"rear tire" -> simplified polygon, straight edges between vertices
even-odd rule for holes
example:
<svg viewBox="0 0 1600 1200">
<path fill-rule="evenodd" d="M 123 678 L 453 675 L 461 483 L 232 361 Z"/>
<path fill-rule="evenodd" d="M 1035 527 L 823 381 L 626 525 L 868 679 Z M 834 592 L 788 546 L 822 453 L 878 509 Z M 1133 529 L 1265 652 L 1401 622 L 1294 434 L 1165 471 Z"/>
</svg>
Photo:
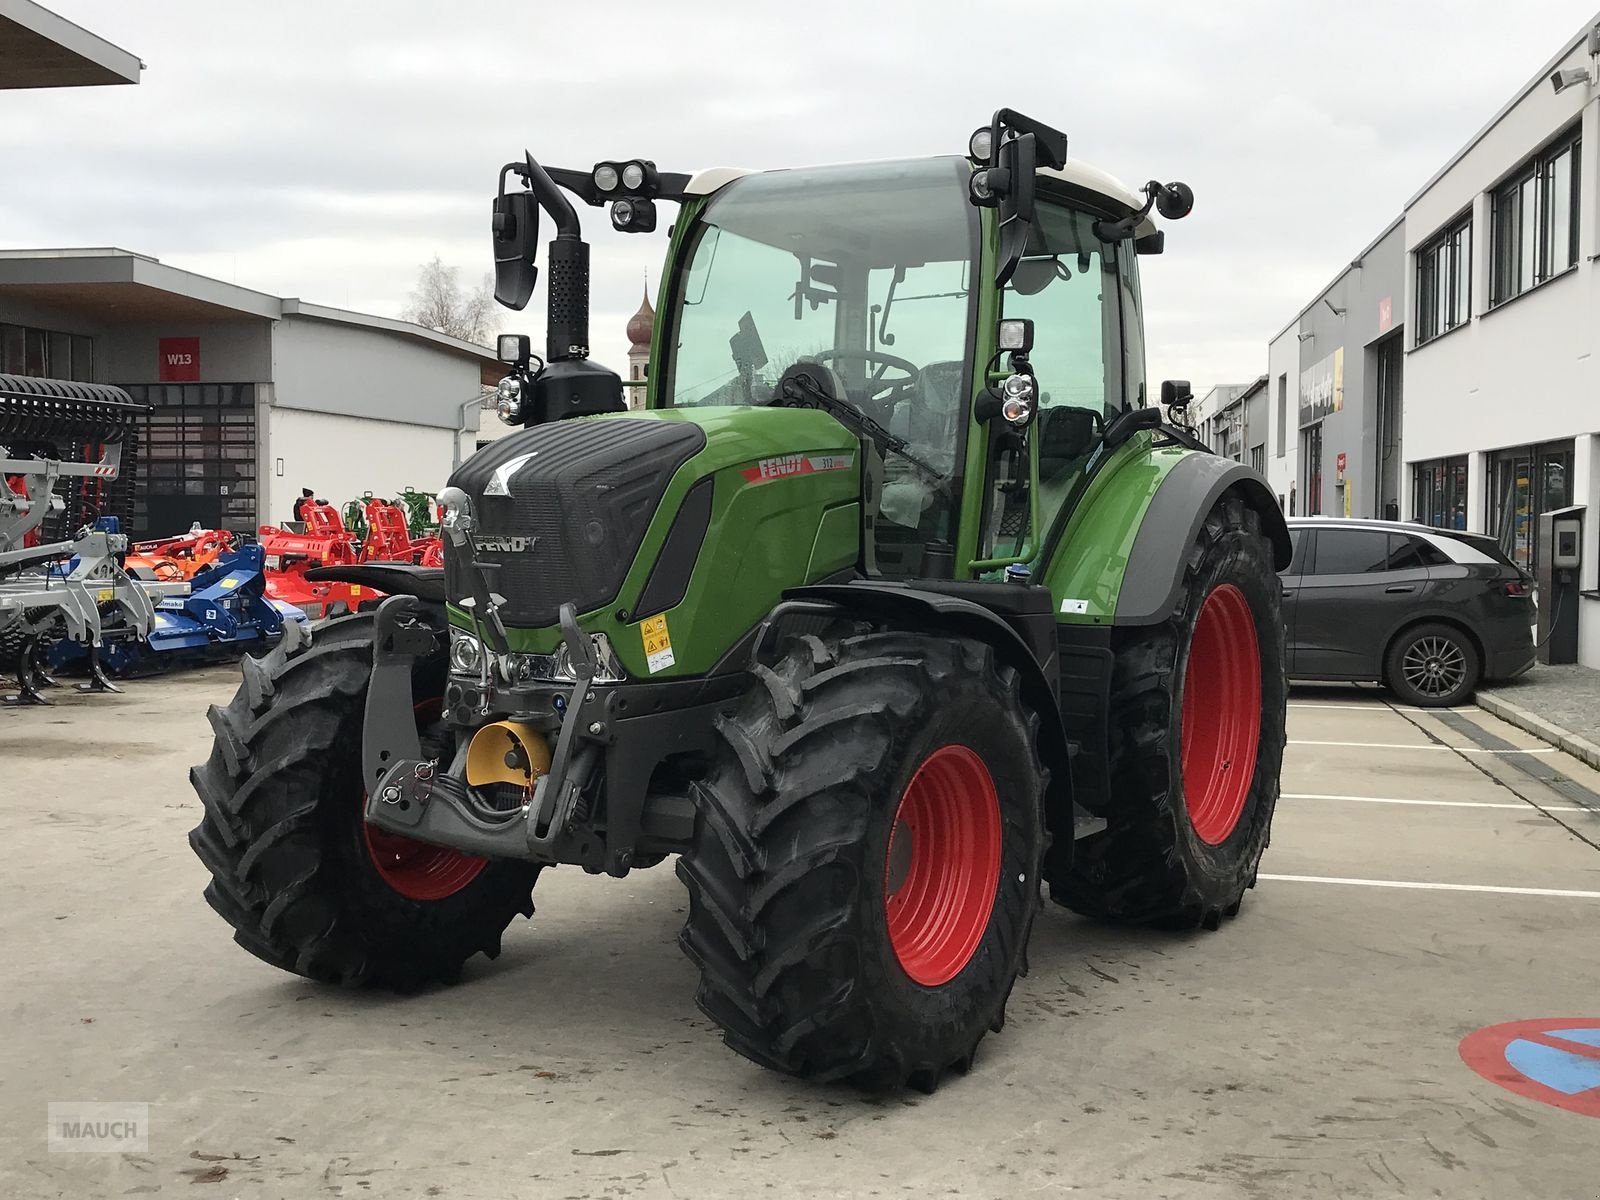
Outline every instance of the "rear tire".
<svg viewBox="0 0 1600 1200">
<path fill-rule="evenodd" d="M 516 914 L 532 915 L 531 891 L 540 869 L 531 863 L 480 860 L 384 834 L 366 825 L 360 756 L 365 695 L 372 664 L 373 618 L 357 615 L 318 626 L 314 644 L 296 624 L 265 658 L 243 660 L 244 682 L 231 702 L 207 713 L 217 736 L 210 757 L 189 776 L 204 806 L 203 820 L 189 835 L 190 845 L 212 875 L 205 899 L 234 928 L 236 943 L 270 965 L 319 981 L 354 986 L 369 982 L 407 992 L 430 983 L 457 981 L 463 963 L 478 952 L 497 957 L 503 931 Z M 443 682 L 443 657 L 421 668 L 414 683 L 420 700 L 438 694 Z"/>
<path fill-rule="evenodd" d="M 1388 686 L 1402 702 L 1417 707 L 1438 708 L 1464 704 L 1473 697 L 1481 678 L 1481 659 L 1470 638 L 1456 627 L 1435 623 L 1419 625 L 1403 632 L 1391 646 L 1385 658 L 1385 678 Z"/>
<path fill-rule="evenodd" d="M 734 717 L 718 719 L 721 746 L 712 771 L 694 788 L 698 809 L 694 846 L 676 866 L 691 896 L 680 944 L 702 973 L 697 1000 L 733 1049 L 756 1063 L 812 1080 L 850 1079 L 869 1087 L 934 1089 L 948 1069 L 967 1070 L 984 1032 L 1000 1028 L 1038 904 L 1046 777 L 1036 750 L 1038 720 L 1020 700 L 1018 675 L 980 642 L 902 633 L 792 638 L 780 663 L 753 668 L 757 680 Z"/>
<path fill-rule="evenodd" d="M 1049 879 L 1052 899 L 1083 915 L 1115 922 L 1212 929 L 1237 912 L 1270 838 L 1285 740 L 1287 690 L 1280 586 L 1259 516 L 1236 496 L 1227 493 L 1207 516 L 1189 556 L 1177 610 L 1159 626 L 1126 630 L 1115 651 L 1109 723 L 1110 809 L 1105 830 L 1077 843 L 1070 862 Z M 1250 776 L 1238 775 L 1241 759 L 1249 763 Z"/>
</svg>

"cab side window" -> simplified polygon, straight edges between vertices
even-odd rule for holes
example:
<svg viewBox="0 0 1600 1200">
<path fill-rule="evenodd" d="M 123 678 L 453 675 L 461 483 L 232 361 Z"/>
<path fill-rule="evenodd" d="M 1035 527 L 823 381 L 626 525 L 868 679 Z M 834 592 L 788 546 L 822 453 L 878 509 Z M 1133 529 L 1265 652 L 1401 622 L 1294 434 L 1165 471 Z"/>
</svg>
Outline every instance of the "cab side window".
<svg viewBox="0 0 1600 1200">
<path fill-rule="evenodd" d="M 1098 429 L 1123 409 L 1125 360 L 1122 331 L 1123 306 L 1135 303 L 1136 281 L 1120 273 L 1116 248 L 1100 240 L 1094 231 L 1095 219 L 1086 213 L 1040 199 L 1026 253 L 1002 295 L 1002 317 L 1031 319 L 1034 325 L 1033 349 L 1028 357 L 1040 388 L 1039 411 L 1031 436 L 1037 439 L 1040 463 L 1040 538 L 1047 533 L 1088 456 Z M 1000 554 L 1026 539 L 1026 496 L 1014 494 L 996 502 L 987 518 L 985 543 L 991 553 Z"/>
</svg>

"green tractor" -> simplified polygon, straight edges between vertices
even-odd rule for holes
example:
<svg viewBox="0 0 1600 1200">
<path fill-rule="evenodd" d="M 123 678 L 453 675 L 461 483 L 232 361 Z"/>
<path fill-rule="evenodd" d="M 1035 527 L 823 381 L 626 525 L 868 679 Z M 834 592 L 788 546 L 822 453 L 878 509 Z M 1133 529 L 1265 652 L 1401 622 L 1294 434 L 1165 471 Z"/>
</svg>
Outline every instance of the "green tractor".
<svg viewBox="0 0 1600 1200">
<path fill-rule="evenodd" d="M 1278 793 L 1286 699 L 1278 570 L 1290 556 L 1283 516 L 1259 476 L 1209 452 L 1146 396 L 1137 257 L 1164 248 L 1151 210 L 1170 221 L 1193 206 L 1187 187 L 1152 183 L 1137 193 L 1069 157 L 1064 134 L 1004 109 L 956 156 L 765 172 L 666 173 L 643 159 L 548 171 L 529 156 L 503 168 L 492 213 L 498 300 L 520 310 L 533 294 L 540 211 L 550 218 L 547 355 L 541 362 L 520 335 L 501 339 L 500 416 L 521 428 L 465 462 L 443 488 L 445 568 L 347 567 L 321 573 L 388 592 L 377 611 L 327 621 L 245 665 L 237 697 L 210 713 L 216 745 L 192 777 L 205 811 L 189 841 L 213 876 L 205 895 L 249 952 L 282 969 L 331 983 L 412 989 L 457 978 L 469 957 L 495 954 L 544 867 L 562 864 L 619 877 L 673 857 L 690 899 L 680 945 L 699 970 L 698 1004 L 742 1056 L 797 1077 L 929 1090 L 1001 1025 L 1042 895 L 1100 921 L 1215 930 L 1254 883 Z M 655 229 L 657 205 L 675 202 L 644 410 L 626 413 L 619 376 L 588 360 L 588 248 L 568 193 L 634 233 Z M 1164 401 L 1181 412 L 1188 385 L 1165 384 Z"/>
</svg>

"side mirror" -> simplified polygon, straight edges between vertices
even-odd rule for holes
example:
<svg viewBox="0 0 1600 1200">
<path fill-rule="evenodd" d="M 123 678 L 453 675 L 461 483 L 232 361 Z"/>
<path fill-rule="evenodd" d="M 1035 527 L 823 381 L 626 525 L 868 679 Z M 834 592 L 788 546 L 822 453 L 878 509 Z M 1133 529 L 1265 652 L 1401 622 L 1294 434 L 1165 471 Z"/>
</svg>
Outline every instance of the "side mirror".
<svg viewBox="0 0 1600 1200">
<path fill-rule="evenodd" d="M 999 208 L 1000 226 L 1000 243 L 995 285 L 1005 287 L 1025 254 L 1032 229 L 1035 195 L 1035 177 L 1038 161 L 1036 136 L 1032 133 L 1024 133 L 1005 142 L 1001 149 L 1001 162 L 1006 173 L 1008 186 L 1001 196 Z"/>
<path fill-rule="evenodd" d="M 1156 207 L 1161 216 L 1167 220 L 1178 220 L 1190 215 L 1194 206 L 1194 195 L 1192 189 L 1186 184 L 1179 182 L 1172 182 L 1161 187 L 1156 196 Z"/>
<path fill-rule="evenodd" d="M 1185 407 L 1194 399 L 1190 382 L 1185 380 L 1167 380 L 1161 384 L 1161 404 L 1166 407 Z"/>
<path fill-rule="evenodd" d="M 504 306 L 519 311 L 526 306 L 533 293 L 538 273 L 536 265 L 538 226 L 538 207 L 533 192 L 500 193 L 493 202 L 491 226 L 495 271 L 495 299 Z"/>
</svg>

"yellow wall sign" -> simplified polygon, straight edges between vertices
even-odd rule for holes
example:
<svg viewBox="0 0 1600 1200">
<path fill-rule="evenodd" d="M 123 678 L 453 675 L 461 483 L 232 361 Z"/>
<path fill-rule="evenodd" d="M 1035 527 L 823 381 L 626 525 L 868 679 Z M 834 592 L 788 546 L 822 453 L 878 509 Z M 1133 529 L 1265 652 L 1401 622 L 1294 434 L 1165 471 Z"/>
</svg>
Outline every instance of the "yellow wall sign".
<svg viewBox="0 0 1600 1200">
<path fill-rule="evenodd" d="M 649 671 L 655 673 L 673 666 L 675 662 L 667 624 L 666 615 L 662 614 L 641 622 L 640 627 L 644 650 Z"/>
</svg>

